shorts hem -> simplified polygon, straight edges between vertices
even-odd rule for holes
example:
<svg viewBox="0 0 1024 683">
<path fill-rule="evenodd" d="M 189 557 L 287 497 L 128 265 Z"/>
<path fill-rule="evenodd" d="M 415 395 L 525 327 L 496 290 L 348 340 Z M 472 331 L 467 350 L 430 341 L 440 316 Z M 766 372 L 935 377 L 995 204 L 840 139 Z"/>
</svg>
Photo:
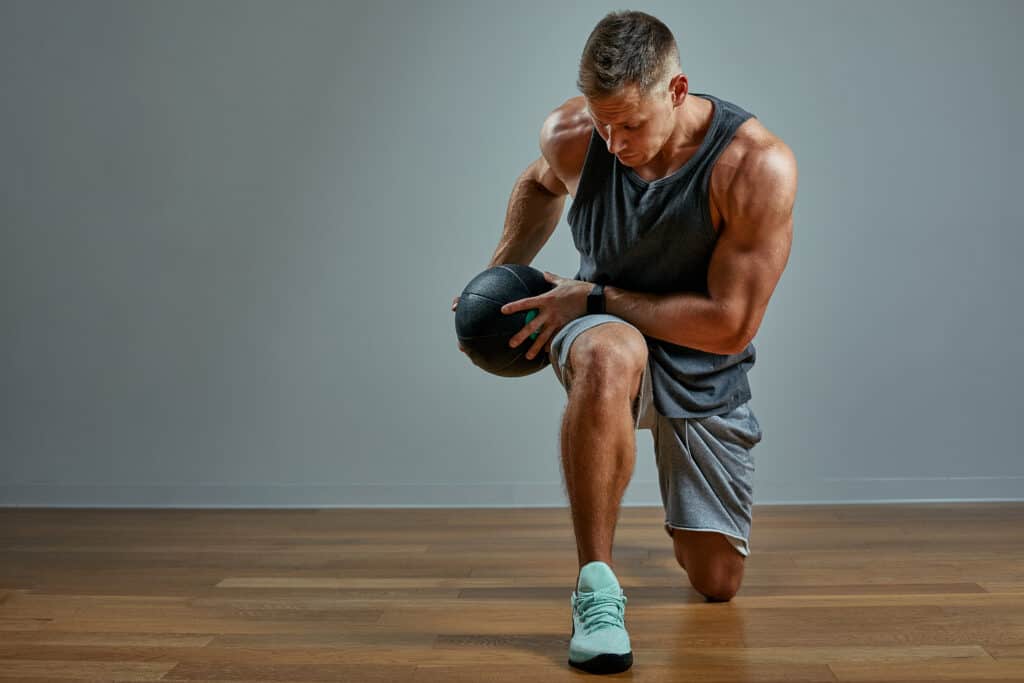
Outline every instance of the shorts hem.
<svg viewBox="0 0 1024 683">
<path fill-rule="evenodd" d="M 690 531 L 707 532 L 713 532 L 721 534 L 731 539 L 737 540 L 741 542 L 740 548 L 734 543 L 731 544 L 739 553 L 745 557 L 749 555 L 749 540 L 736 534 L 723 531 L 719 529 L 709 528 L 703 528 L 687 527 L 672 524 L 665 520 L 664 526 L 674 529 L 678 529 Z"/>
</svg>

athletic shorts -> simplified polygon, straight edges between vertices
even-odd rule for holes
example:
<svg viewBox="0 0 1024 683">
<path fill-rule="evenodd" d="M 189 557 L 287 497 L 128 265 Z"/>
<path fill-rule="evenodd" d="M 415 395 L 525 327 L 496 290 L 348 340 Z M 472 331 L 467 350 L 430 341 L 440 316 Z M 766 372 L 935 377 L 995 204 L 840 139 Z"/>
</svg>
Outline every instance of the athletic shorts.
<svg viewBox="0 0 1024 683">
<path fill-rule="evenodd" d="M 724 414 L 698 418 L 670 418 L 660 415 L 653 405 L 649 361 L 642 379 L 640 392 L 632 406 L 636 429 L 649 429 L 652 433 L 661 495 L 665 512 L 665 530 L 671 537 L 673 529 L 722 533 L 742 556 L 748 556 L 753 499 L 752 482 L 754 466 L 751 450 L 763 438 L 760 425 L 747 402 Z M 572 379 L 567 365 L 572 342 L 583 331 L 607 322 L 631 323 L 611 314 L 587 314 L 570 322 L 557 332 L 550 344 L 550 361 L 556 376 L 568 394 Z"/>
</svg>

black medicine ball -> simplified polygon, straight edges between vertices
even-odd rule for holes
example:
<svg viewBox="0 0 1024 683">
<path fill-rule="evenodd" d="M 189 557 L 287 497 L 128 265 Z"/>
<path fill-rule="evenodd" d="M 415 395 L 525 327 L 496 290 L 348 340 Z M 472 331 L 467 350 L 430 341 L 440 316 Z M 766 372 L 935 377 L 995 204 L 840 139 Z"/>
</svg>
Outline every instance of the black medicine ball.
<svg viewBox="0 0 1024 683">
<path fill-rule="evenodd" d="M 545 293 L 554 287 L 539 270 L 522 264 L 502 264 L 485 270 L 473 278 L 461 293 L 455 313 L 455 325 L 458 338 L 472 362 L 487 372 L 504 377 L 518 377 L 532 374 L 549 364 L 548 353 L 542 348 L 533 359 L 526 358 L 526 354 L 536 341 L 537 331 L 514 348 L 509 346 L 509 340 L 536 316 L 537 308 L 508 314 L 502 313 L 501 308 L 504 304 Z"/>
</svg>

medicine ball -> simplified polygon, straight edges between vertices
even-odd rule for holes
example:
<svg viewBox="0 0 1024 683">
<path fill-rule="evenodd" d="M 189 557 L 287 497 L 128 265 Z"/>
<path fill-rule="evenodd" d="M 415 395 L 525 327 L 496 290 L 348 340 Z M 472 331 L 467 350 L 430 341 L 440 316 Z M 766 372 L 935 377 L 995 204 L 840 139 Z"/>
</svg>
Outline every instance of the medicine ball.
<svg viewBox="0 0 1024 683">
<path fill-rule="evenodd" d="M 554 287 L 539 270 L 523 264 L 501 264 L 487 269 L 473 278 L 461 293 L 455 315 L 456 332 L 460 343 L 473 363 L 487 372 L 504 377 L 517 377 L 532 374 L 549 364 L 548 354 L 543 348 L 531 359 L 526 358 L 526 353 L 531 348 L 539 333 L 535 332 L 513 349 L 508 341 L 536 316 L 537 308 L 508 314 L 502 313 L 501 308 L 504 304 L 545 293 Z"/>
</svg>

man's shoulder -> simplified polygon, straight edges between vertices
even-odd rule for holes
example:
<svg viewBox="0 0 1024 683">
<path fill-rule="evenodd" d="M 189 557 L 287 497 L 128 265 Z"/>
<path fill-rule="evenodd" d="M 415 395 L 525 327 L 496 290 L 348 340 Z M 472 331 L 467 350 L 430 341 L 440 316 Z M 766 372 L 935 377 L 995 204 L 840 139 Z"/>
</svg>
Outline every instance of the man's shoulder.
<svg viewBox="0 0 1024 683">
<path fill-rule="evenodd" d="M 783 174 L 790 166 L 795 174 L 795 158 L 790 148 L 782 139 L 767 128 L 755 117 L 751 117 L 738 127 L 733 138 L 722 153 L 716 165 L 716 171 L 723 171 L 713 183 L 720 192 L 732 186 L 735 181 L 743 180 L 757 182 L 757 177 L 764 174 L 766 168 Z"/>
<path fill-rule="evenodd" d="M 589 140 L 590 134 L 593 124 L 588 112 L 584 96 L 576 96 L 565 101 L 548 114 L 544 121 L 543 132 L 549 137 L 563 143 L 584 140 Z"/>
<path fill-rule="evenodd" d="M 723 152 L 723 156 L 729 155 L 731 161 L 735 163 L 750 157 L 756 158 L 761 156 L 789 152 L 789 148 L 781 138 L 771 131 L 757 118 L 752 116 L 741 124 L 736 130 L 733 138 Z"/>
<path fill-rule="evenodd" d="M 548 114 L 542 126 L 540 139 L 541 151 L 548 162 L 563 180 L 578 178 L 585 161 L 593 129 L 593 123 L 587 111 L 584 96 L 577 96 L 567 100 Z"/>
</svg>

